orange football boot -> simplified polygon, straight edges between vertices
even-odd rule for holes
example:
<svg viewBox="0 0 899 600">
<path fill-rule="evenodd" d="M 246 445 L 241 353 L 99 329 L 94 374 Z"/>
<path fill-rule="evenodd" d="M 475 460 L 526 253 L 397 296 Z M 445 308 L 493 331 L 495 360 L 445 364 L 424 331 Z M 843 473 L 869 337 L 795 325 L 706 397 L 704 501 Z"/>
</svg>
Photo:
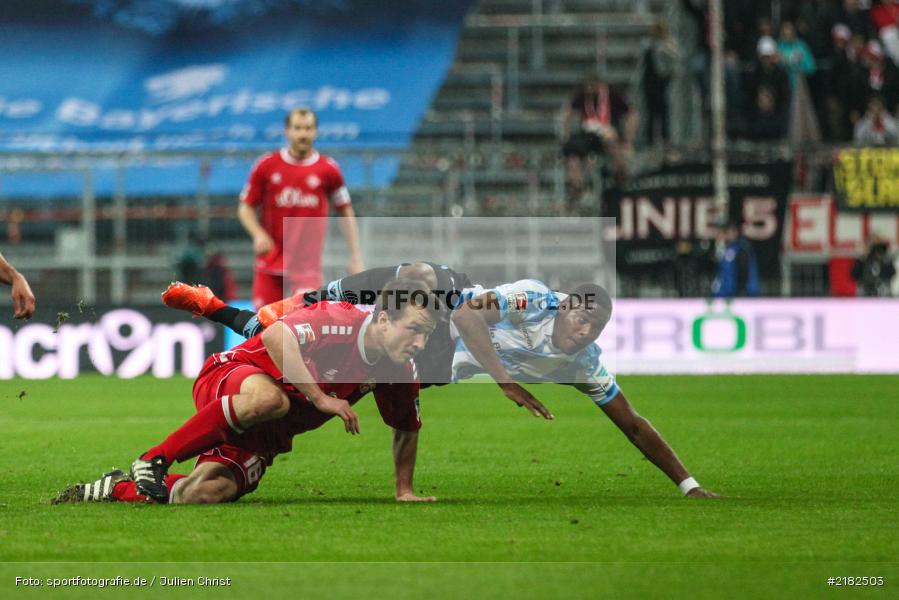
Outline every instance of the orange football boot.
<svg viewBox="0 0 899 600">
<path fill-rule="evenodd" d="M 265 305 L 257 311 L 257 317 L 259 321 L 264 327 L 268 327 L 282 317 L 298 308 L 305 306 L 303 293 Z"/>
<path fill-rule="evenodd" d="M 188 311 L 197 316 L 209 317 L 213 313 L 227 305 L 213 293 L 211 289 L 203 285 L 191 285 L 180 282 L 173 282 L 162 294 L 162 300 L 165 305 L 172 308 Z"/>
</svg>

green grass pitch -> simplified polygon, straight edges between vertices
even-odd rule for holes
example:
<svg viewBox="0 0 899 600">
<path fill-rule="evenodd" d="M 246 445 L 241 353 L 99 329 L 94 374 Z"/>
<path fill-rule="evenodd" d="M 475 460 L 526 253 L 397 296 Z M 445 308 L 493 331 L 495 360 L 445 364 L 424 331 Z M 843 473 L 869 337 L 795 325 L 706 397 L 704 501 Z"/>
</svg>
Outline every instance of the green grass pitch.
<svg viewBox="0 0 899 600">
<path fill-rule="evenodd" d="M 256 492 L 234 504 L 214 506 L 49 505 L 50 496 L 70 482 L 93 479 L 111 466 L 127 467 L 136 455 L 171 431 L 192 413 L 191 381 L 144 378 L 126 381 L 87 376 L 72 381 L 0 381 L 0 596 L 98 597 L 93 588 L 47 589 L 46 577 L 135 576 L 233 577 L 230 588 L 170 588 L 176 596 L 333 598 L 374 596 L 386 598 L 754 598 L 897 597 L 899 593 L 899 376 L 620 377 L 620 384 L 634 406 L 655 425 L 702 484 L 725 497 L 714 501 L 685 499 L 617 430 L 589 400 L 562 386 L 534 386 L 531 390 L 555 412 L 555 422 L 537 420 L 511 404 L 491 384 L 465 384 L 424 391 L 416 489 L 440 497 L 436 504 L 399 505 L 393 502 L 390 434 L 369 398 L 358 404 L 363 435 L 350 438 L 336 421 L 295 439 L 294 453 L 277 458 Z M 826 585 L 827 577 L 884 576 L 884 587 L 846 590 Z M 153 597 L 162 590 L 158 579 L 154 587 L 102 590 L 106 596 Z M 42 587 L 15 587 L 15 576 L 42 578 Z"/>
</svg>

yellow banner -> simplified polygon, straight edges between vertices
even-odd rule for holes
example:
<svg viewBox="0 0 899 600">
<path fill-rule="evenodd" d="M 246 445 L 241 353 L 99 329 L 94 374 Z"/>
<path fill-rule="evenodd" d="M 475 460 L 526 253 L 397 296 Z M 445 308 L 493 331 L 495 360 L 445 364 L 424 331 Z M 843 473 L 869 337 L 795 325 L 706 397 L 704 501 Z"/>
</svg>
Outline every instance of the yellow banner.
<svg viewBox="0 0 899 600">
<path fill-rule="evenodd" d="M 835 189 L 841 208 L 850 210 L 899 211 L 899 148 L 860 148 L 840 150 L 834 164 Z"/>
</svg>

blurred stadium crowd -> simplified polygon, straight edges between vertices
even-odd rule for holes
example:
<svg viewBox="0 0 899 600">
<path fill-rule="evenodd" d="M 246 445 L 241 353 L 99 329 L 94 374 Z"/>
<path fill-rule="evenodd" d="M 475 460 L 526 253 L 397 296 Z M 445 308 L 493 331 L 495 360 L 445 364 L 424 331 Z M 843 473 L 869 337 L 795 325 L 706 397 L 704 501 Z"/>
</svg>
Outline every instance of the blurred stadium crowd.
<svg viewBox="0 0 899 600">
<path fill-rule="evenodd" d="M 891 0 L 876 2 L 860 0 L 785 0 L 773 3 L 738 0 L 725 3 L 726 45 L 726 86 L 730 131 L 734 136 L 757 140 L 782 139 L 788 134 L 792 119 L 813 118 L 820 130 L 819 139 L 834 142 L 853 141 L 860 144 L 899 144 L 896 116 L 899 106 L 899 38 L 897 34 L 899 4 Z M 701 45 L 692 59 L 700 70 L 708 63 Z M 808 115 L 796 115 L 799 110 L 807 111 Z"/>
<path fill-rule="evenodd" d="M 899 67 L 899 3 L 892 0 L 778 0 L 774 1 L 728 0 L 724 2 L 725 84 L 728 134 L 731 139 L 755 141 L 852 142 L 862 145 L 890 145 L 899 143 Z M 639 85 L 632 87 L 630 104 L 623 97 L 614 97 L 613 120 L 624 138 L 625 120 L 619 117 L 633 104 L 641 106 L 642 135 L 633 140 L 638 146 L 671 141 L 670 89 L 672 80 L 680 70 L 689 73 L 702 101 L 706 116 L 709 110 L 711 57 L 709 8 L 707 0 L 679 0 L 700 35 L 690 38 L 673 36 L 663 18 L 651 28 L 643 55 Z"/>
</svg>

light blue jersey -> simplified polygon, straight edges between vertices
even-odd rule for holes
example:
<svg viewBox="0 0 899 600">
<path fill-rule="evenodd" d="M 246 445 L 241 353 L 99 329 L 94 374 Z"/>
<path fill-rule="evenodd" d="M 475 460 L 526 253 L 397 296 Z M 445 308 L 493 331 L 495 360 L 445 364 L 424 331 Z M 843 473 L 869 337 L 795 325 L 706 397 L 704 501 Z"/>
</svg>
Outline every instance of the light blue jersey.
<svg viewBox="0 0 899 600">
<path fill-rule="evenodd" d="M 552 344 L 553 325 L 560 303 L 568 296 L 553 291 L 541 282 L 529 279 L 498 286 L 490 291 L 478 286 L 464 290 L 463 299 L 467 300 L 489 291 L 494 292 L 499 300 L 501 321 L 490 328 L 490 336 L 498 356 L 513 379 L 524 383 L 551 382 L 572 385 L 587 395 L 599 406 L 606 404 L 618 394 L 619 388 L 613 377 L 600 362 L 601 349 L 596 341 L 574 355 L 565 354 Z M 453 381 L 464 379 L 485 371 L 469 350 L 453 324 L 450 331 L 456 346 L 453 361 Z"/>
</svg>

